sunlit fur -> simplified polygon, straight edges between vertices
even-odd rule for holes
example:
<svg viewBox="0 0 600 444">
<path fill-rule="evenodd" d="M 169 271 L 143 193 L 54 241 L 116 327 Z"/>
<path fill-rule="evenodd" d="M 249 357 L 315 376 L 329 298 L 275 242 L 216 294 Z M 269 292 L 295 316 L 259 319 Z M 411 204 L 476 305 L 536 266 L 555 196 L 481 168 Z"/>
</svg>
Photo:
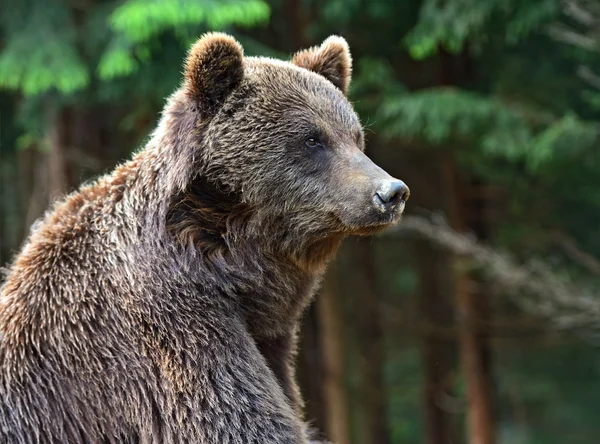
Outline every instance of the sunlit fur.
<svg viewBox="0 0 600 444">
<path fill-rule="evenodd" d="M 292 373 L 299 317 L 311 298 L 325 267 L 346 234 L 375 230 L 398 218 L 396 213 L 383 218 L 370 210 L 373 191 L 366 177 L 351 169 L 351 159 L 362 153 L 363 139 L 359 121 L 343 93 L 347 90 L 351 65 L 346 43 L 339 37 L 298 56 L 305 68 L 264 58 L 244 58 L 239 44 L 223 34 L 208 34 L 194 46 L 188 58 L 183 86 L 169 99 L 160 122 L 149 143 L 128 162 L 57 203 L 36 226 L 11 267 L 0 295 L 0 443 L 18 444 L 41 443 L 306 443 L 310 439 L 302 417 L 302 403 Z M 328 151 L 310 153 L 303 142 L 316 127 L 329 139 Z"/>
</svg>

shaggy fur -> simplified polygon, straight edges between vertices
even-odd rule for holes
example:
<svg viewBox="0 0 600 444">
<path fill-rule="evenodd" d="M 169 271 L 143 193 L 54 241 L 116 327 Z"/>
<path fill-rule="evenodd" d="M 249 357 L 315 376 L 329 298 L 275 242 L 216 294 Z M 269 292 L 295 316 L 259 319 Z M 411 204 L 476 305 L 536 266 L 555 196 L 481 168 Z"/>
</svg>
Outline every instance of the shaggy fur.
<svg viewBox="0 0 600 444">
<path fill-rule="evenodd" d="M 345 235 L 375 232 L 398 218 L 404 203 L 385 212 L 372 201 L 377 184 L 391 178 L 362 154 L 363 134 L 357 117 L 344 96 L 350 76 L 350 58 L 345 41 L 338 37 L 293 58 L 300 66 L 263 58 L 245 58 L 237 41 L 222 34 L 206 34 L 189 53 L 183 85 L 169 100 L 158 127 L 145 148 L 109 175 L 67 197 L 34 226 L 26 245 L 13 263 L 0 295 L 0 443 L 23 444 L 38 443 L 306 443 L 309 439 L 293 369 L 298 320 L 313 295 L 319 278 Z"/>
</svg>

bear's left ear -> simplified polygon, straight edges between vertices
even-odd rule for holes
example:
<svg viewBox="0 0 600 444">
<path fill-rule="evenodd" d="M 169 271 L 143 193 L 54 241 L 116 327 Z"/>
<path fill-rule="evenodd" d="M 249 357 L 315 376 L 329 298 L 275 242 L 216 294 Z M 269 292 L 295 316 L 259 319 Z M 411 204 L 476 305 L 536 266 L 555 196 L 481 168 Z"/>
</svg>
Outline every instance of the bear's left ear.
<svg viewBox="0 0 600 444">
<path fill-rule="evenodd" d="M 185 89 L 189 97 L 198 105 L 201 112 L 205 117 L 213 115 L 231 92 L 242 81 L 244 74 L 243 50 L 240 44 L 231 36 L 221 33 L 207 33 L 196 42 L 189 51 L 185 66 Z"/>
<path fill-rule="evenodd" d="M 298 66 L 315 72 L 323 76 L 332 83 L 345 94 L 347 93 L 351 77 L 352 61 L 348 44 L 344 38 L 337 36 L 330 36 L 320 46 L 297 52 L 293 57 L 292 63 Z"/>
</svg>

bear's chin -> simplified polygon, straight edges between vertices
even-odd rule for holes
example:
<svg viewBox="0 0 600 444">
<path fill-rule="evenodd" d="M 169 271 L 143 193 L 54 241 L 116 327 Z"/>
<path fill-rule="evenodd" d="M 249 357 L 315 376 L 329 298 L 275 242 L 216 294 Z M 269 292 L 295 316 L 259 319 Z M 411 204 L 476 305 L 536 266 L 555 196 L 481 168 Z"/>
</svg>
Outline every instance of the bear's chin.
<svg viewBox="0 0 600 444">
<path fill-rule="evenodd" d="M 391 223 L 381 224 L 359 227 L 355 227 L 349 231 L 349 235 L 358 236 L 366 236 L 375 235 L 380 233 L 394 224 L 394 222 Z"/>
<path fill-rule="evenodd" d="M 381 214 L 364 218 L 360 220 L 348 222 L 344 224 L 347 234 L 350 235 L 365 236 L 377 234 L 394 225 L 400 220 L 403 213 L 403 210 L 398 211 L 386 214 Z"/>
</svg>

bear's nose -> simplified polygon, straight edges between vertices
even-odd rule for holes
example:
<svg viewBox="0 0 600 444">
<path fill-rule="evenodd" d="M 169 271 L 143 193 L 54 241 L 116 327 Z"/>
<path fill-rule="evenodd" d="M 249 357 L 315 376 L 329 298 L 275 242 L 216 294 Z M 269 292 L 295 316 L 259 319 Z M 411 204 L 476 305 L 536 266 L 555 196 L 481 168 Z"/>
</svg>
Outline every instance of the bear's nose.
<svg viewBox="0 0 600 444">
<path fill-rule="evenodd" d="M 410 195 L 410 191 L 406 184 L 403 181 L 394 179 L 394 180 L 385 181 L 381 184 L 379 189 L 376 193 L 376 196 L 387 209 L 393 209 L 398 206 L 402 202 L 406 202 Z"/>
</svg>

